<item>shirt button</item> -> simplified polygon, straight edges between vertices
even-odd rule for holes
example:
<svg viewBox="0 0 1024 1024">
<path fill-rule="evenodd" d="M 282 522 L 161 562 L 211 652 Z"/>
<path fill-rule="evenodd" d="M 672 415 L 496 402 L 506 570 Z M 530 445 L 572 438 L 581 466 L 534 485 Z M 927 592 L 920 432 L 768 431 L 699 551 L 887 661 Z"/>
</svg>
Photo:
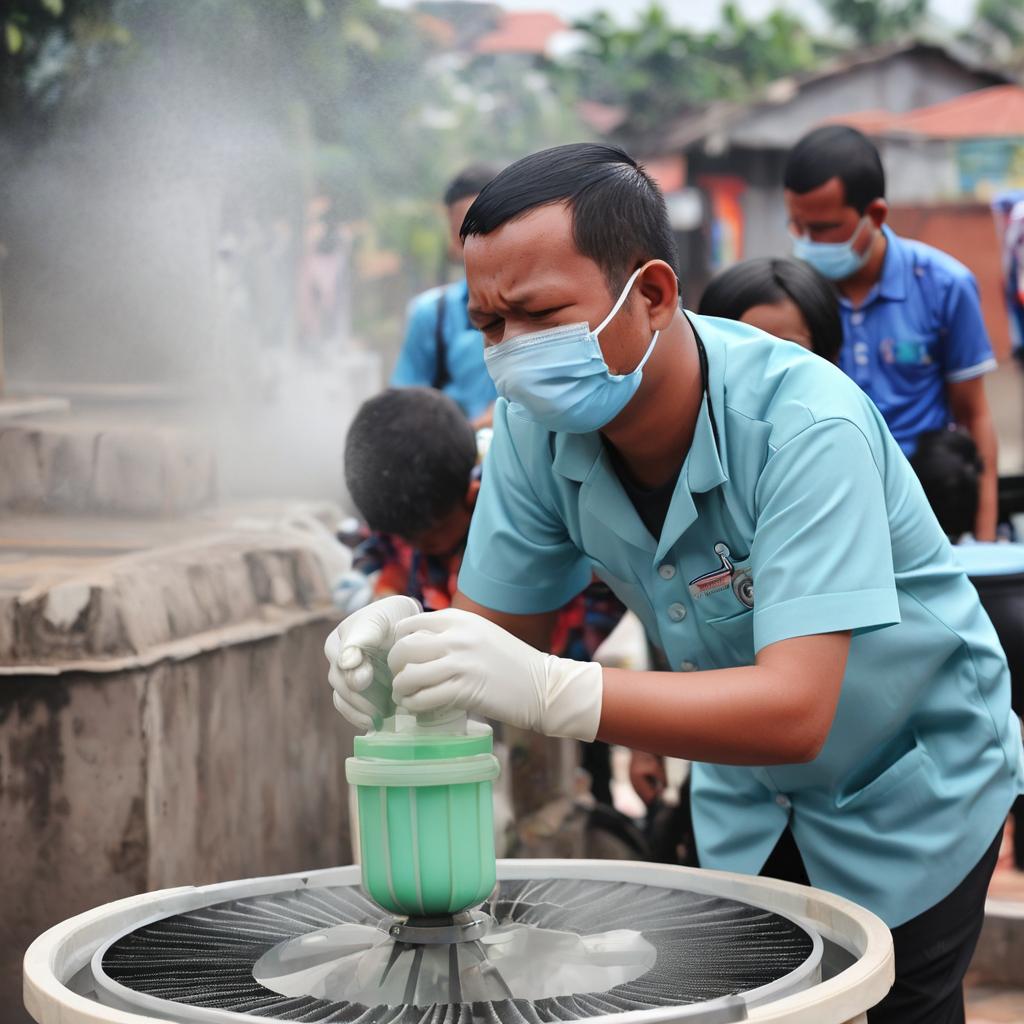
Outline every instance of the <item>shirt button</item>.
<svg viewBox="0 0 1024 1024">
<path fill-rule="evenodd" d="M 658 570 L 660 577 L 665 580 L 671 580 L 676 574 L 676 570 L 674 566 L 666 563 L 661 565 Z"/>
<path fill-rule="evenodd" d="M 687 616 L 687 608 L 682 604 L 677 602 L 670 605 L 667 610 L 668 615 L 671 620 L 675 622 L 681 622 Z"/>
<path fill-rule="evenodd" d="M 791 801 L 785 794 L 776 794 L 775 801 L 780 808 L 787 809 L 791 808 Z"/>
<path fill-rule="evenodd" d="M 855 325 L 859 325 L 863 322 L 864 318 L 864 314 L 861 312 L 854 312 L 851 316 L 851 323 Z"/>
<path fill-rule="evenodd" d="M 691 672 L 697 670 L 697 665 L 691 661 L 685 660 L 680 663 L 679 668 L 682 672 Z"/>
</svg>

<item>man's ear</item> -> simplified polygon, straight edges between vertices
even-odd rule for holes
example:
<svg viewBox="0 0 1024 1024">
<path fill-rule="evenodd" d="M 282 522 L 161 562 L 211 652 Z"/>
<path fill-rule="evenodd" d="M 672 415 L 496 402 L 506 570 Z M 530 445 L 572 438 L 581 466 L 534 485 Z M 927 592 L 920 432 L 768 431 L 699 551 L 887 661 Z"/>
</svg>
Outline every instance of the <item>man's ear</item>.
<svg viewBox="0 0 1024 1024">
<path fill-rule="evenodd" d="M 481 484 L 480 479 L 476 478 L 470 481 L 465 500 L 467 508 L 471 510 L 475 507 Z"/>
<path fill-rule="evenodd" d="M 678 309 L 679 299 L 678 281 L 674 270 L 663 260 L 653 260 L 645 266 L 638 279 L 638 290 L 646 304 L 647 314 L 652 331 L 666 329 L 670 324 Z"/>
<path fill-rule="evenodd" d="M 876 198 L 869 203 L 865 209 L 865 214 L 869 217 L 876 228 L 880 228 L 886 222 L 888 213 L 888 204 L 884 198 Z"/>
</svg>

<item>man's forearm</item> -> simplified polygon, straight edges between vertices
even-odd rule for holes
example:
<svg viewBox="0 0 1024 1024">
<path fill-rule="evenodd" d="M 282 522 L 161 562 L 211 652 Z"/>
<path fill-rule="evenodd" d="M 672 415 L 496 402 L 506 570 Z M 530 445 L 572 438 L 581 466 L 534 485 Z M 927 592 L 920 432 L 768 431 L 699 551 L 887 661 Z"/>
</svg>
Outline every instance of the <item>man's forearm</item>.
<svg viewBox="0 0 1024 1024">
<path fill-rule="evenodd" d="M 835 715 L 850 644 L 850 633 L 842 632 L 795 638 L 770 645 L 757 654 L 757 665 L 683 674 L 605 669 L 599 739 L 655 753 L 717 763 L 767 765 L 813 761 L 826 740 Z"/>
<path fill-rule="evenodd" d="M 978 503 L 974 533 L 976 539 L 983 541 L 995 541 L 998 515 L 998 445 L 993 421 L 987 412 L 964 425 L 971 435 L 976 445 L 983 464 L 983 470 L 979 480 Z"/>
<path fill-rule="evenodd" d="M 477 614 L 500 626 L 520 639 L 541 651 L 549 651 L 557 611 L 519 615 L 495 611 L 479 604 L 470 599 L 460 591 L 453 598 L 452 607 Z"/>
<path fill-rule="evenodd" d="M 810 702 L 793 686 L 766 667 L 751 666 L 685 674 L 648 672 L 605 668 L 601 719 L 597 739 L 662 755 L 723 764 L 767 765 L 807 762 L 817 755 L 835 711 L 824 702 Z"/>
<path fill-rule="evenodd" d="M 985 542 L 995 540 L 998 514 L 998 448 L 996 434 L 987 399 L 983 376 L 966 381 L 950 383 L 947 388 L 952 417 L 958 425 L 969 433 L 974 442 L 983 465 L 978 490 L 978 504 L 974 525 L 974 537 Z"/>
</svg>

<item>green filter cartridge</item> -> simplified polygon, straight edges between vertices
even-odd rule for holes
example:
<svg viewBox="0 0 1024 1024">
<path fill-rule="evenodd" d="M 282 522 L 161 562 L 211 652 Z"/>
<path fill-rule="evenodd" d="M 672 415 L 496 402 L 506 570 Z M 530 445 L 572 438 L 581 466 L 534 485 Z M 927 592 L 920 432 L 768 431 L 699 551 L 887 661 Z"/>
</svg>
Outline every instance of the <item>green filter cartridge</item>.
<svg viewBox="0 0 1024 1024">
<path fill-rule="evenodd" d="M 373 900 L 394 914 L 422 917 L 451 915 L 479 904 L 491 893 L 497 879 L 493 828 L 492 783 L 499 775 L 499 764 L 492 751 L 492 730 L 482 723 L 468 722 L 463 714 L 436 717 L 431 723 L 400 713 L 384 721 L 382 729 L 355 739 L 355 755 L 346 761 L 346 778 L 357 790 L 362 884 Z"/>
</svg>

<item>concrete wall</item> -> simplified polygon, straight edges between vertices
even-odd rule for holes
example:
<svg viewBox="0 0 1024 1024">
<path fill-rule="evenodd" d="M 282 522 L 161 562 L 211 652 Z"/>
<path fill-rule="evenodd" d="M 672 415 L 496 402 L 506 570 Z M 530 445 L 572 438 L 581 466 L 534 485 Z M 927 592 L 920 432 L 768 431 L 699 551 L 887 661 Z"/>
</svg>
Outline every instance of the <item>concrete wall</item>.
<svg viewBox="0 0 1024 1024">
<path fill-rule="evenodd" d="M 351 751 L 352 732 L 330 705 L 324 682 L 323 639 L 333 617 L 326 615 L 286 628 L 276 637 L 209 651 L 184 660 L 160 662 L 147 669 L 109 673 L 68 673 L 49 678 L 13 676 L 0 680 L 0 1014 L 5 1024 L 29 1020 L 21 1011 L 20 959 L 28 943 L 49 926 L 99 904 L 147 890 L 351 863 L 344 760 Z"/>
</svg>

